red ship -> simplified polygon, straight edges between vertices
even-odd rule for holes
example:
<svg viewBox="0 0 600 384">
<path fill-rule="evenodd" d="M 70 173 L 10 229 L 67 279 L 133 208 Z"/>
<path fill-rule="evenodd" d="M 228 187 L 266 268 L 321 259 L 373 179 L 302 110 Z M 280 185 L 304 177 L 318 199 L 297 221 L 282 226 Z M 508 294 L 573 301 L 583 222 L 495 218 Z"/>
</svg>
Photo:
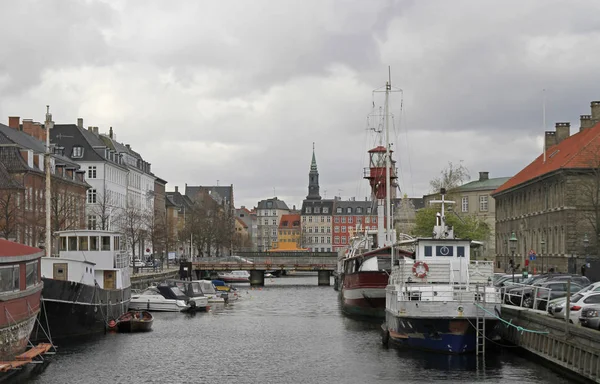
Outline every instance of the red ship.
<svg viewBox="0 0 600 384">
<path fill-rule="evenodd" d="M 11 361 L 18 355 L 24 352 L 27 347 L 30 336 L 40 309 L 40 298 L 43 285 L 40 276 L 40 260 L 44 253 L 40 249 L 0 239 L 0 341 L 0 361 Z"/>
</svg>

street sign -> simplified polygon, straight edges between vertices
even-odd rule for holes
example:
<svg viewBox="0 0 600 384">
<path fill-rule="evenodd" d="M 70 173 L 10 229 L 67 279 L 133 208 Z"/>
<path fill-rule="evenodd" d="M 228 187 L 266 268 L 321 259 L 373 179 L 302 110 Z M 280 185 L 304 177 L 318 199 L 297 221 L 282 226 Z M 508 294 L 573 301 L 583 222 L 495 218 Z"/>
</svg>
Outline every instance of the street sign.
<svg viewBox="0 0 600 384">
<path fill-rule="evenodd" d="M 532 248 L 529 252 L 529 260 L 533 261 L 536 260 L 536 256 L 537 256 L 534 250 Z"/>
</svg>

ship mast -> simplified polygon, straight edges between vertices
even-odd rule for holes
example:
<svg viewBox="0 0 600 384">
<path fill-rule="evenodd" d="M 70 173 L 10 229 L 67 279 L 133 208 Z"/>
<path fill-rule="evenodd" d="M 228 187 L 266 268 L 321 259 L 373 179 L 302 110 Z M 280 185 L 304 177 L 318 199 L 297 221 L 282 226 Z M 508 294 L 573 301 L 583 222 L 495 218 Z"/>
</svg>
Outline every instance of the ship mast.
<svg viewBox="0 0 600 384">
<path fill-rule="evenodd" d="M 385 125 L 385 137 L 386 159 L 386 216 L 387 214 L 386 223 L 386 242 L 390 244 L 391 260 L 391 265 L 393 268 L 394 258 L 394 245 L 395 239 L 392 239 L 392 232 L 391 227 L 392 223 L 391 206 L 391 158 L 389 136 L 389 96 L 391 89 L 391 70 L 388 66 L 388 80 L 386 83 L 386 87 L 384 111 Z"/>
<path fill-rule="evenodd" d="M 45 226 L 46 224 L 45 233 L 45 257 L 51 257 L 51 244 L 52 246 L 51 237 L 51 184 L 50 139 L 50 131 L 53 127 L 54 122 L 52 120 L 52 116 L 49 111 L 49 107 L 47 104 L 47 109 L 45 123 L 46 136 L 45 160 L 45 170 L 46 174 L 45 191 Z"/>
</svg>

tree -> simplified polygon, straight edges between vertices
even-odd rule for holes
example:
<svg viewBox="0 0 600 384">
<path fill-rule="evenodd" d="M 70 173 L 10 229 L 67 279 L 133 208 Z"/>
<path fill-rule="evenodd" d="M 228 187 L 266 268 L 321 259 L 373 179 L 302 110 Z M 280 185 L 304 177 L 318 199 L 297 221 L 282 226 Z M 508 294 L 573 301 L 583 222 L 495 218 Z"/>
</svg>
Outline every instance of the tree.
<svg viewBox="0 0 600 384">
<path fill-rule="evenodd" d="M 135 259 L 136 249 L 145 238 L 146 238 L 148 225 L 147 225 L 149 217 L 148 213 L 137 207 L 133 204 L 129 204 L 128 207 L 123 210 L 120 219 L 122 226 L 122 230 L 125 234 L 129 245 L 131 249 L 133 259 Z"/>
<path fill-rule="evenodd" d="M 151 215 L 148 219 L 148 231 L 154 255 L 158 254 L 162 265 L 164 262 L 164 256 L 168 240 L 167 216 L 165 212 L 155 208 L 154 215 Z"/>
<path fill-rule="evenodd" d="M 437 177 L 430 181 L 431 191 L 432 193 L 439 192 L 441 188 L 446 188 L 446 190 L 452 189 L 461 185 L 466 181 L 470 180 L 469 170 L 461 163 L 456 167 L 452 162 L 448 162 L 448 167 L 440 171 L 440 176 Z"/>
<path fill-rule="evenodd" d="M 15 239 L 19 228 L 19 216 L 20 218 L 19 209 L 20 209 L 19 204 L 20 197 L 22 192 L 18 189 L 2 189 L 0 192 L 0 236 L 6 239 Z"/>
<path fill-rule="evenodd" d="M 101 192 L 97 192 L 95 204 L 91 205 L 89 213 L 97 217 L 96 227 L 102 230 L 108 230 L 111 223 L 111 218 L 115 218 L 119 216 L 118 207 L 114 194 L 105 187 Z"/>
<path fill-rule="evenodd" d="M 484 241 L 488 241 L 491 231 L 491 229 L 485 221 L 473 215 L 469 215 L 460 217 L 454 211 L 445 211 L 446 224 L 454 227 L 454 233 L 456 238 L 460 238 Z M 439 211 L 437 207 L 431 207 L 420 209 L 416 214 L 416 224 L 411 235 L 423 237 L 431 237 L 436 221 L 436 216 Z"/>
</svg>

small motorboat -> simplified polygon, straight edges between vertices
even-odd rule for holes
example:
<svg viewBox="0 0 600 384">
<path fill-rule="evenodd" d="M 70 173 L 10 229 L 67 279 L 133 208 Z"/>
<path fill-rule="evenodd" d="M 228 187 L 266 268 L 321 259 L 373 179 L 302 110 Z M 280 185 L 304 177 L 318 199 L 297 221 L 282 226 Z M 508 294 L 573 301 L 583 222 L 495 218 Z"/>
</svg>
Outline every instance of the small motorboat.
<svg viewBox="0 0 600 384">
<path fill-rule="evenodd" d="M 217 293 L 218 292 L 227 294 L 228 299 L 228 303 L 229 302 L 237 301 L 240 297 L 236 288 L 226 284 L 223 280 L 212 280 L 212 283 Z"/>
<path fill-rule="evenodd" d="M 151 331 L 152 326 L 153 322 L 153 316 L 150 312 L 146 311 L 128 311 L 119 317 L 116 321 L 116 327 L 119 332 L 144 332 Z"/>
<path fill-rule="evenodd" d="M 250 281 L 250 273 L 245 270 L 235 270 L 237 271 L 225 272 L 218 272 L 217 275 L 220 280 L 231 283 L 246 283 Z"/>
<path fill-rule="evenodd" d="M 184 312 L 207 311 L 208 301 L 206 297 L 191 298 L 185 295 L 178 287 L 168 285 L 164 283 L 149 287 L 141 293 L 132 295 L 128 309 L 137 310 L 155 311 L 178 312 Z"/>
<path fill-rule="evenodd" d="M 193 282 L 199 284 L 201 289 L 203 293 L 208 299 L 209 303 L 221 303 L 223 304 L 228 302 L 229 296 L 227 292 L 217 292 L 211 280 L 194 280 Z"/>
</svg>

